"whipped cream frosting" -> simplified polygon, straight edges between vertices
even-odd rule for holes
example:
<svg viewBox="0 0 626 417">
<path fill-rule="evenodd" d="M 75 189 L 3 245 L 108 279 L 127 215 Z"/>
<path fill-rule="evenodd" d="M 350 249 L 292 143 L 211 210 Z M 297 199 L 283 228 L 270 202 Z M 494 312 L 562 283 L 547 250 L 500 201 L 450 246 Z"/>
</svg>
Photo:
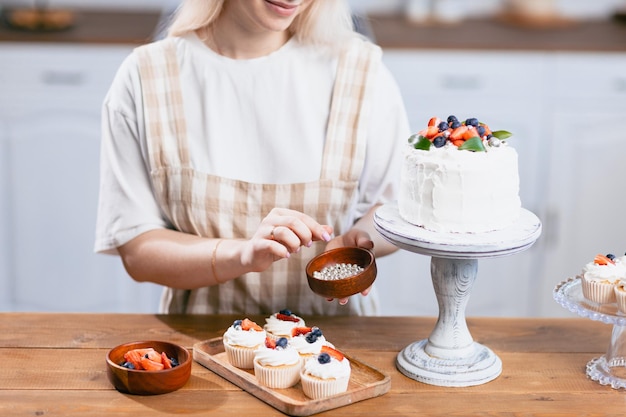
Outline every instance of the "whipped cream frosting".
<svg viewBox="0 0 626 417">
<path fill-rule="evenodd" d="M 288 345 L 285 349 L 271 349 L 264 345 L 255 351 L 255 361 L 264 366 L 275 366 L 292 365 L 298 363 L 300 360 L 300 355 L 294 348 Z"/>
<path fill-rule="evenodd" d="M 322 346 L 327 345 L 332 346 L 325 338 L 323 335 L 318 337 L 314 343 L 309 343 L 306 339 L 306 335 L 299 335 L 290 339 L 290 344 L 301 354 L 316 354 L 320 353 Z"/>
<path fill-rule="evenodd" d="M 266 334 L 265 330 L 257 331 L 251 329 L 249 330 L 243 330 L 240 328 L 236 328 L 231 325 L 223 335 L 223 342 L 233 346 L 249 347 L 251 348 L 256 347 L 265 343 Z"/>
<path fill-rule="evenodd" d="M 303 373 L 323 379 L 336 379 L 350 376 L 351 370 L 349 359 L 344 358 L 341 362 L 334 358 L 331 358 L 330 362 L 323 364 L 319 363 L 317 356 L 306 360 Z"/>
<path fill-rule="evenodd" d="M 615 264 L 600 265 L 596 264 L 592 261 L 584 265 L 582 272 L 585 279 L 592 281 L 608 281 L 616 284 L 620 279 L 625 278 L 626 280 L 626 263 L 623 263 L 620 258 L 615 260 Z"/>
<path fill-rule="evenodd" d="M 281 320 L 277 317 L 277 313 L 275 313 L 265 319 L 266 323 L 263 327 L 266 331 L 275 335 L 278 335 L 286 337 L 290 340 L 292 333 L 292 329 L 295 327 L 305 327 L 305 322 L 302 318 L 292 315 L 292 317 L 296 317 L 300 320 L 296 321 L 289 321 Z"/>
<path fill-rule="evenodd" d="M 515 149 L 503 142 L 499 147 L 489 147 L 487 152 L 476 152 L 461 150 L 450 143 L 440 148 L 431 147 L 428 151 L 416 149 L 410 145 L 406 145 L 401 173 L 398 206 L 400 216 L 408 222 L 436 232 L 479 233 L 502 229 L 514 224 L 520 218 L 521 204 L 519 193 L 518 155 Z"/>
</svg>

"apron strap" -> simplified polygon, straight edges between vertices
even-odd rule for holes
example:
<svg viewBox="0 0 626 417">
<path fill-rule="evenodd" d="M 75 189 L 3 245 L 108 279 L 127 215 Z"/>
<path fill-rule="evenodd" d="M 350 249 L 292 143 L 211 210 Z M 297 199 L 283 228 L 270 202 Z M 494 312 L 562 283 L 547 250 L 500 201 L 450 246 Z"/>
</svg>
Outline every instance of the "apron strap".
<svg viewBox="0 0 626 417">
<path fill-rule="evenodd" d="M 134 50 L 137 55 L 141 82 L 144 107 L 144 114 L 148 140 L 147 142 L 151 168 L 157 170 L 166 166 L 189 166 L 189 152 L 186 139 L 187 133 L 179 76 L 179 69 L 176 53 L 176 46 L 173 39 L 168 38 L 161 41 L 141 46 Z"/>
<path fill-rule="evenodd" d="M 361 174 L 365 157 L 366 143 L 366 130 L 364 126 L 368 120 L 370 95 L 382 53 L 380 47 L 356 37 L 340 56 L 334 88 L 323 158 L 321 179 L 339 179 L 347 181 L 358 181 Z"/>
</svg>

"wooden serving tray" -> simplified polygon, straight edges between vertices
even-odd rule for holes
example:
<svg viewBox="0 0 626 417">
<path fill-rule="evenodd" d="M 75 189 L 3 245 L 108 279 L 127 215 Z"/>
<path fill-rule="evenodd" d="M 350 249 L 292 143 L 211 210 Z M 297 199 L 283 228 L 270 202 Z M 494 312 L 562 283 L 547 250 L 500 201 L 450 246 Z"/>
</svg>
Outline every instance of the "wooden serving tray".
<svg viewBox="0 0 626 417">
<path fill-rule="evenodd" d="M 231 365 L 226 356 L 223 345 L 222 337 L 196 343 L 193 347 L 193 358 L 197 362 L 251 394 L 289 416 L 307 416 L 382 395 L 389 391 L 391 383 L 390 377 L 367 365 L 346 355 L 351 365 L 351 375 L 347 391 L 327 398 L 314 400 L 305 396 L 299 383 L 293 387 L 285 389 L 272 389 L 259 385 L 253 370 L 242 370 Z"/>
</svg>

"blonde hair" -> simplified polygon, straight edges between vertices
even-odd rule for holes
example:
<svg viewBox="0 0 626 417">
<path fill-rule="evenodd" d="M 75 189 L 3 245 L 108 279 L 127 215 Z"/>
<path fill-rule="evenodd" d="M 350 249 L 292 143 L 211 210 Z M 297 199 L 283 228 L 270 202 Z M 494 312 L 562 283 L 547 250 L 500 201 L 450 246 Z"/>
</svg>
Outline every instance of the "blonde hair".
<svg viewBox="0 0 626 417">
<path fill-rule="evenodd" d="M 350 37 L 358 36 L 354 29 L 351 13 L 346 0 L 313 0 L 307 9 L 297 16 L 289 29 L 294 37 L 303 43 L 332 47 L 340 47 Z M 184 0 L 174 15 L 168 31 L 168 36 L 183 36 L 202 27 L 210 26 L 219 16 L 226 0 Z"/>
</svg>

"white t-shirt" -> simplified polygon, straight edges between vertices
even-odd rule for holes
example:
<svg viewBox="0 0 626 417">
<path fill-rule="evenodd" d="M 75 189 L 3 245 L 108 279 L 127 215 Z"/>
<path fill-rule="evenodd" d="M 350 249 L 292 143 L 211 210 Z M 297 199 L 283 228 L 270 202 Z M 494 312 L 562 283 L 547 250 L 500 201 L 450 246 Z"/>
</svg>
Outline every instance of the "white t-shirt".
<svg viewBox="0 0 626 417">
<path fill-rule="evenodd" d="M 205 173 L 253 183 L 296 183 L 314 181 L 320 176 L 323 149 L 337 64 L 337 60 L 318 49 L 303 45 L 292 39 L 280 49 L 267 56 L 246 60 L 235 60 L 219 55 L 203 44 L 194 33 L 176 39 L 177 51 L 192 167 Z M 141 87 L 136 56 L 132 53 L 120 67 L 103 104 L 100 197 L 97 221 L 95 251 L 116 254 L 116 248 L 142 233 L 152 229 L 170 227 L 155 199 L 149 177 L 146 135 L 143 117 Z M 395 200 L 401 144 L 409 137 L 409 124 L 398 87 L 387 68 L 381 65 L 378 72 L 368 123 L 366 158 L 358 189 L 358 195 L 353 218 L 358 219 L 374 204 Z"/>
</svg>

